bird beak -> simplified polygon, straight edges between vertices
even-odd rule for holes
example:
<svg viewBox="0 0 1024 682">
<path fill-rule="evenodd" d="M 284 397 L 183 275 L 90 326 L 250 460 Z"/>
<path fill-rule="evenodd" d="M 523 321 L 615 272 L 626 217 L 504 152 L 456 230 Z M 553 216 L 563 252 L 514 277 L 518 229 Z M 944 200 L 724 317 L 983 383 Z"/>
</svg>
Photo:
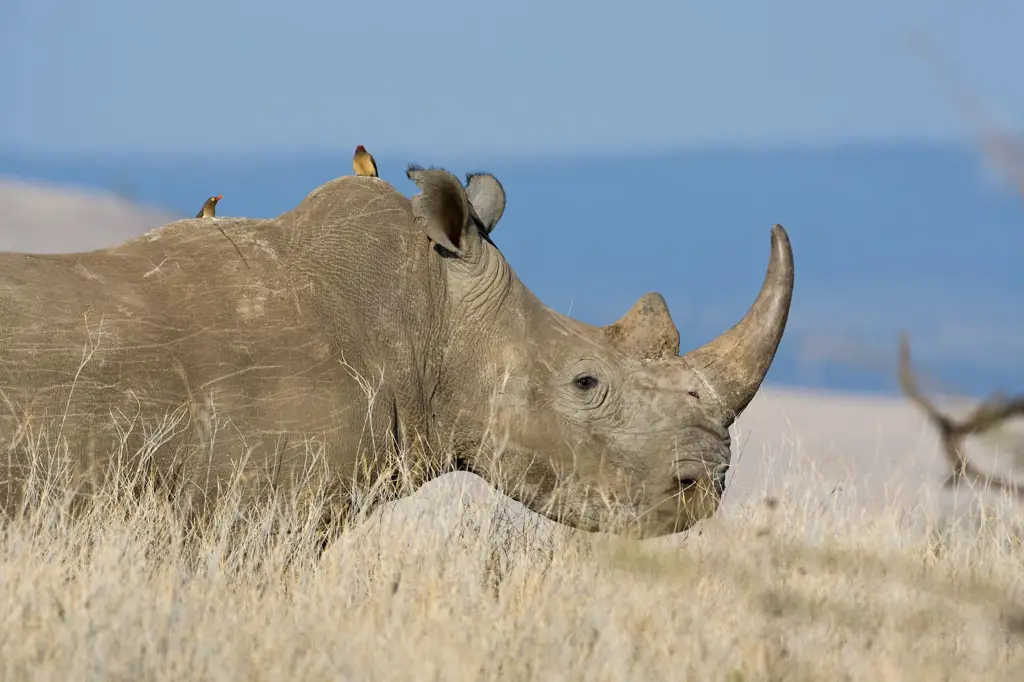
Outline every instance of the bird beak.
<svg viewBox="0 0 1024 682">
<path fill-rule="evenodd" d="M 214 199 L 216 201 L 218 201 L 223 198 L 222 197 L 221 195 L 217 195 L 219 196 L 215 196 Z"/>
</svg>

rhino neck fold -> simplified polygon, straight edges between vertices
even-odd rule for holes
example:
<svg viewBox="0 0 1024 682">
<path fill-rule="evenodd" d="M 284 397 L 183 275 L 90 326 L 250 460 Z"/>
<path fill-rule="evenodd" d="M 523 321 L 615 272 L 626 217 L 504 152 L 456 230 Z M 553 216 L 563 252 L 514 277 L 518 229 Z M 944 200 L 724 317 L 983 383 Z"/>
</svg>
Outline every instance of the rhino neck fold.
<svg viewBox="0 0 1024 682">
<path fill-rule="evenodd" d="M 491 413 L 486 397 L 505 373 L 503 349 L 513 340 L 526 334 L 527 321 L 524 317 L 528 293 L 511 268 L 494 246 L 482 242 L 479 248 L 468 249 L 467 258 L 440 258 L 439 306 L 443 317 L 443 336 L 438 371 L 429 381 L 430 427 L 434 444 L 449 451 L 476 452 L 481 445 L 477 437 L 463 443 L 469 433 L 478 433 L 486 429 Z M 453 465 L 460 470 L 475 471 L 472 455 Z"/>
<path fill-rule="evenodd" d="M 503 317 L 514 295 L 518 281 L 508 264 L 493 246 L 481 243 L 479 247 L 468 251 L 466 258 L 446 260 L 446 278 L 449 303 L 456 324 L 465 324 L 470 322 L 486 324 Z"/>
</svg>

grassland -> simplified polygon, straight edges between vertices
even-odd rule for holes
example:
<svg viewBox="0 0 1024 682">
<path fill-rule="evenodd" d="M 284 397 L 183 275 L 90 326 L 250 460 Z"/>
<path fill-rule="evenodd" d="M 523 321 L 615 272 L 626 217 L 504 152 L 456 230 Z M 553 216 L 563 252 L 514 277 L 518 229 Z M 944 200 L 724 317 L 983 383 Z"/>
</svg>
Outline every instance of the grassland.
<svg viewBox="0 0 1024 682">
<path fill-rule="evenodd" d="M 468 475 L 448 476 L 359 520 L 321 556 L 317 556 L 308 507 L 277 505 L 242 519 L 238 508 L 225 502 L 210 535 L 188 542 L 185 526 L 169 505 L 152 496 L 136 500 L 112 490 L 78 520 L 69 522 L 59 490 L 3 528 L 0 541 L 0 674 L 6 680 L 794 680 L 1013 680 L 1024 668 L 1023 556 L 1013 507 L 972 495 L 958 506 L 924 504 L 930 480 L 912 498 L 865 507 L 837 497 L 842 477 L 807 466 L 798 437 L 776 433 L 761 444 L 779 441 L 773 453 L 742 442 L 736 470 L 749 473 L 756 459 L 777 474 L 739 485 L 720 515 L 681 535 L 641 543 L 575 532 L 525 512 Z M 785 394 L 759 397 L 752 419 L 772 418 Z M 269 532 L 282 521 L 294 530 L 289 535 Z"/>
</svg>

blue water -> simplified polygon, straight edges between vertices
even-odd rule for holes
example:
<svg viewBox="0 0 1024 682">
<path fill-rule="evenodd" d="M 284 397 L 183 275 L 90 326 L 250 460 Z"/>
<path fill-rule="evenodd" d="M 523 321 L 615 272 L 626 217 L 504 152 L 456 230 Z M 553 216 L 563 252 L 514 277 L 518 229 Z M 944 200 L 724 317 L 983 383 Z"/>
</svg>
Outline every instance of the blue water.
<svg viewBox="0 0 1024 682">
<path fill-rule="evenodd" d="M 408 162 L 444 166 L 461 177 L 467 171 L 487 170 L 496 174 L 506 189 L 509 204 L 494 238 L 522 279 L 550 306 L 591 323 L 604 324 L 620 316 L 643 292 L 658 291 L 665 295 L 686 347 L 702 343 L 738 319 L 755 296 L 766 266 L 770 226 L 777 221 L 787 228 L 794 247 L 797 283 L 789 328 L 767 381 L 775 384 L 885 393 L 895 390 L 892 365 L 898 331 L 911 331 L 916 363 L 942 386 L 978 396 L 997 388 L 1024 390 L 1024 202 L 1009 188 L 995 183 L 974 148 L 897 144 L 868 146 L 754 151 L 704 150 L 659 155 L 524 160 L 376 155 L 381 175 L 408 196 L 416 190 L 403 173 Z M 137 201 L 192 216 L 205 196 L 222 193 L 219 215 L 273 216 L 293 207 L 318 184 L 350 171 L 350 151 L 236 158 L 151 159 L 112 158 L 58 159 L 0 154 L 0 174 L 117 190 Z"/>
</svg>

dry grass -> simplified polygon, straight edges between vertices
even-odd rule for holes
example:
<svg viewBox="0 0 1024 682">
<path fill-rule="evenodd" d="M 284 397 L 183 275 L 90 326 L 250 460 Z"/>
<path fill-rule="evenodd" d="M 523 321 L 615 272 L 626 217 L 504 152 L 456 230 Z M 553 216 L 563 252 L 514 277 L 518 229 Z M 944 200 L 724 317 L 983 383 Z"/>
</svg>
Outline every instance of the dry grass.
<svg viewBox="0 0 1024 682">
<path fill-rule="evenodd" d="M 1010 679 L 1024 668 L 1021 549 L 1016 527 L 994 515 L 971 515 L 970 523 L 930 522 L 925 512 L 892 507 L 867 515 L 848 505 L 827 503 L 837 482 L 809 474 L 790 477 L 774 499 L 756 493 L 685 535 L 641 543 L 573 532 L 517 508 L 466 475 L 438 479 L 413 497 L 378 509 L 356 523 L 320 557 L 309 507 L 276 504 L 245 518 L 237 505 L 224 502 L 209 533 L 196 540 L 169 504 L 155 497 L 136 498 L 111 490 L 78 521 L 69 521 L 61 495 L 50 495 L 3 529 L 0 543 L 0 669 L 4 679 L 149 680 L 381 680 L 580 679 L 801 680 Z M 288 535 L 270 532 L 276 522 L 293 529 Z"/>
</svg>

